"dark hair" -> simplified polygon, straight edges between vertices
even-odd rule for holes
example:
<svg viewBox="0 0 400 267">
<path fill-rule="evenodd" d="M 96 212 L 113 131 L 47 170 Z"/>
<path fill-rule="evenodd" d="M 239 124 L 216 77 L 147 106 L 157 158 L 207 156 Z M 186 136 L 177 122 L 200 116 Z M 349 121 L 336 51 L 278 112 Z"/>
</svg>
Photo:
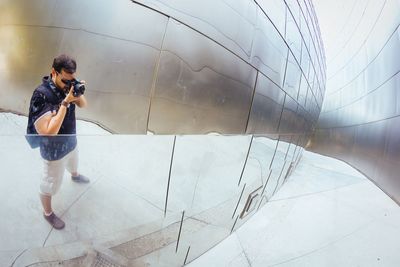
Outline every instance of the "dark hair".
<svg viewBox="0 0 400 267">
<path fill-rule="evenodd" d="M 71 73 L 71 74 L 76 72 L 77 65 L 75 59 L 67 55 L 63 54 L 62 54 L 54 58 L 52 67 L 59 73 L 61 73 L 62 69 L 66 72 Z"/>
</svg>

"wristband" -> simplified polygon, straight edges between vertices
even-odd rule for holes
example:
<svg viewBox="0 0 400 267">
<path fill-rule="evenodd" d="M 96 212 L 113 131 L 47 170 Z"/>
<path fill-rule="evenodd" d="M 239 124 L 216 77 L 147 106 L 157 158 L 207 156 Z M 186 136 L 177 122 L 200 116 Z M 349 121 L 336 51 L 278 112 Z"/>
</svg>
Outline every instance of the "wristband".
<svg viewBox="0 0 400 267">
<path fill-rule="evenodd" d="M 61 105 L 66 106 L 64 107 L 69 108 L 70 105 L 71 104 L 66 101 L 64 99 L 61 103 Z"/>
</svg>

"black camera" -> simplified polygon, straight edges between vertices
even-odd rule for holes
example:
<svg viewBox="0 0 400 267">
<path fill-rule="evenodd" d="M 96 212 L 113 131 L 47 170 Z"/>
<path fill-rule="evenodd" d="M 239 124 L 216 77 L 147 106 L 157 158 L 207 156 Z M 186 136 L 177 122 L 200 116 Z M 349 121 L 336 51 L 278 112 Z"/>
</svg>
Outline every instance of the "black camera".
<svg viewBox="0 0 400 267">
<path fill-rule="evenodd" d="M 84 94 L 85 90 L 85 85 L 79 81 L 75 79 L 71 81 L 70 81 L 67 83 L 66 84 L 67 88 L 71 88 L 72 85 L 73 95 L 74 97 L 78 97 Z"/>
</svg>

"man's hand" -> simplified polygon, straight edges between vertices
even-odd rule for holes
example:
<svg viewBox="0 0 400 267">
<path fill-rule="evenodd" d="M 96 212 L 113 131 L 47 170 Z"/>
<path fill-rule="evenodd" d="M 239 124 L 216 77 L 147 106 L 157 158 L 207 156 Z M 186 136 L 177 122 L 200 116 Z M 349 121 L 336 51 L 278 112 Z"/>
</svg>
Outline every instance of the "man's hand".
<svg viewBox="0 0 400 267">
<path fill-rule="evenodd" d="M 67 103 L 71 103 L 76 101 L 80 98 L 78 97 L 74 97 L 73 92 L 73 87 L 72 85 L 65 99 L 63 100 L 67 102 Z"/>
<path fill-rule="evenodd" d="M 73 88 L 71 85 L 71 87 L 68 94 L 64 100 L 68 102 L 68 103 L 72 103 L 77 105 L 78 107 L 83 108 L 87 106 L 87 102 L 85 97 L 83 96 L 85 95 L 81 95 L 77 97 L 74 97 L 73 94 Z M 83 80 L 79 82 L 85 85 L 87 83 Z"/>
</svg>

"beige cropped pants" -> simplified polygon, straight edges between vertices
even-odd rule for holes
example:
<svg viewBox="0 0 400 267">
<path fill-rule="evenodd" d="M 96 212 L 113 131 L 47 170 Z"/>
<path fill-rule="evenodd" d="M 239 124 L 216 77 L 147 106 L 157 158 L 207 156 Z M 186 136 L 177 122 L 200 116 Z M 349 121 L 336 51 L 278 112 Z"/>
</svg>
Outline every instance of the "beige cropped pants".
<svg viewBox="0 0 400 267">
<path fill-rule="evenodd" d="M 61 185 L 64 174 L 65 168 L 71 173 L 76 173 L 78 166 L 78 151 L 77 147 L 61 159 L 53 161 L 43 160 L 44 164 L 44 173 L 40 185 L 40 189 L 39 193 L 43 195 L 50 196 L 55 195 L 58 191 Z"/>
</svg>

